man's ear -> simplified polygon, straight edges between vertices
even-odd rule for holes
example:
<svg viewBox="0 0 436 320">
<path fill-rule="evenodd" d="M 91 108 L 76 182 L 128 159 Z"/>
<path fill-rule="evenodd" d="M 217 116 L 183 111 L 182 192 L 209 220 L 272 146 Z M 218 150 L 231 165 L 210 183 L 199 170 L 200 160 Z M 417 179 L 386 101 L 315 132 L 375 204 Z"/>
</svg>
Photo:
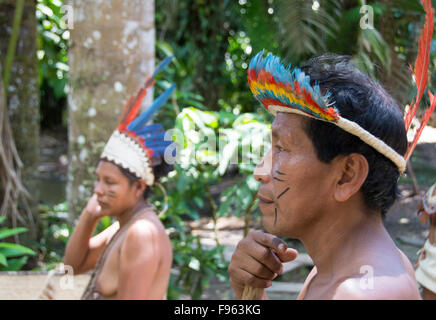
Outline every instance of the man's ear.
<svg viewBox="0 0 436 320">
<path fill-rule="evenodd" d="M 142 179 L 140 179 L 135 181 L 135 195 L 138 197 L 142 197 L 142 196 L 145 191 L 147 187 L 147 186 L 144 180 Z"/>
<path fill-rule="evenodd" d="M 353 153 L 346 156 L 340 158 L 337 164 L 338 166 L 338 179 L 335 186 L 334 195 L 335 200 L 342 202 L 346 201 L 350 198 L 360 190 L 367 177 L 369 171 L 369 167 L 368 163 L 366 159 L 363 155 L 357 153 Z"/>
</svg>

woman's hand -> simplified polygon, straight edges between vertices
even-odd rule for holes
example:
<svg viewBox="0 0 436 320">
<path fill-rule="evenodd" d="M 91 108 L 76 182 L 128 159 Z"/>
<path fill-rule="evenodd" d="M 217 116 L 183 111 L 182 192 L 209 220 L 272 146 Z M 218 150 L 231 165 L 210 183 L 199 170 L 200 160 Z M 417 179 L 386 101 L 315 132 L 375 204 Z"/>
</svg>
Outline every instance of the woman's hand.
<svg viewBox="0 0 436 320">
<path fill-rule="evenodd" d="M 250 231 L 246 238 L 242 239 L 238 244 L 236 249 L 233 255 L 228 269 L 230 278 L 230 282 L 235 292 L 238 299 L 240 299 L 245 286 L 250 286 L 256 288 L 266 288 L 271 286 L 273 279 L 284 270 L 282 263 L 294 260 L 299 253 L 295 250 L 287 247 L 286 243 L 277 237 L 270 234 L 257 231 Z"/>
<path fill-rule="evenodd" d="M 103 214 L 102 213 L 102 209 L 97 200 L 97 195 L 94 193 L 92 197 L 89 200 L 84 210 L 84 212 L 94 219 L 96 219 L 96 220 L 101 218 L 105 215 Z"/>
</svg>

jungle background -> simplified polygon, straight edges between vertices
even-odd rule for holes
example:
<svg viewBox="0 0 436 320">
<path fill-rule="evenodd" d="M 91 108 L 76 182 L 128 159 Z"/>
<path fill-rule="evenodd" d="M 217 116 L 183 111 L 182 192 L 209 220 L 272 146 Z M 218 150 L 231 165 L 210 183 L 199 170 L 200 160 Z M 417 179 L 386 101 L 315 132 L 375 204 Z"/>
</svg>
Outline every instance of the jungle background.
<svg viewBox="0 0 436 320">
<path fill-rule="evenodd" d="M 256 193 L 258 185 L 251 174 L 262 156 L 252 150 L 248 152 L 249 163 L 231 164 L 230 157 L 241 154 L 251 142 L 248 138 L 255 130 L 265 142 L 262 153 L 268 148 L 268 134 L 271 118 L 252 96 L 247 85 L 246 72 L 251 57 L 264 48 L 297 65 L 311 57 L 328 52 L 350 55 L 357 66 L 382 83 L 403 107 L 411 102 L 415 92 L 410 70 L 418 51 L 418 37 L 424 21 L 424 11 L 419 0 L 305 0 L 183 0 L 82 1 L 42 0 L 0 0 L 0 67 L 1 73 L 0 108 L 0 277 L 13 277 L 12 271 L 27 271 L 21 274 L 43 274 L 58 267 L 63 259 L 64 249 L 78 216 L 91 194 L 96 163 L 104 145 L 116 125 L 121 108 L 161 60 L 168 56 L 174 56 L 172 63 L 158 78 L 145 106 L 174 82 L 177 90 L 155 119 L 167 129 L 178 128 L 183 132 L 186 144 L 201 145 L 200 136 L 227 137 L 226 148 L 220 158 L 208 148 L 200 149 L 190 161 L 178 164 L 163 182 L 167 197 L 156 187 L 150 200 L 161 210 L 167 203 L 168 208 L 161 218 L 171 238 L 174 251 L 174 263 L 168 295 L 169 299 L 231 298 L 227 276 L 227 267 L 234 245 L 251 228 L 261 228 L 261 215 L 257 207 Z M 416 252 L 423 244 L 428 227 L 418 223 L 416 206 L 423 193 L 436 179 L 436 116 L 433 115 L 413 156 L 407 175 L 400 180 L 401 199 L 388 214 L 385 223 L 394 240 L 413 262 L 417 260 Z M 301 264 L 277 280 L 299 286 L 307 274 L 310 261 L 297 239 L 286 240 L 301 252 Z M 436 45 L 434 41 L 431 52 L 429 89 L 434 93 L 436 84 Z M 111 224 L 110 218 L 103 218 L 96 229 L 97 233 Z M 293 297 L 284 295 L 285 289 L 276 289 L 277 298 Z M 373 24 L 374 28 L 361 28 L 362 19 Z M 367 16 L 365 4 L 370 6 L 374 16 Z M 23 286 L 31 286 L 27 277 Z"/>
</svg>

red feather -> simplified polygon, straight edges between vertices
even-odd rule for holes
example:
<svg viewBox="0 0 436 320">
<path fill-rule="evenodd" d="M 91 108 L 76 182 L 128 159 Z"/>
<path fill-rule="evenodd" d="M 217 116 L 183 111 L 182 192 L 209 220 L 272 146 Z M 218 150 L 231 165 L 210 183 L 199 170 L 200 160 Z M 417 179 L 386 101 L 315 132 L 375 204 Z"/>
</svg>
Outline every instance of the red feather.
<svg viewBox="0 0 436 320">
<path fill-rule="evenodd" d="M 154 83 L 154 79 L 148 78 L 145 83 L 144 86 L 139 89 L 137 94 L 135 98 L 130 97 L 123 110 L 120 122 L 119 121 L 118 130 L 120 131 L 124 131 L 131 121 L 136 118 L 143 99 L 147 93 L 147 89 L 151 87 Z"/>
<path fill-rule="evenodd" d="M 409 130 L 412 120 L 416 113 L 428 81 L 428 69 L 430 57 L 430 51 L 433 29 L 434 11 L 431 5 L 431 0 L 420 0 L 426 12 L 426 21 L 423 28 L 422 33 L 419 39 L 419 45 L 418 56 L 415 62 L 415 68 L 414 73 L 417 85 L 417 95 L 414 102 L 411 107 L 406 109 L 405 116 L 405 123 L 406 131 Z M 436 106 L 436 97 L 428 90 L 430 105 L 426 110 L 421 120 L 421 122 L 412 142 L 409 146 L 405 156 L 405 160 L 408 161 L 430 117 Z"/>
<path fill-rule="evenodd" d="M 434 21 L 434 11 L 431 5 L 431 0 L 420 0 L 426 12 L 426 19 L 419 41 L 419 46 L 418 55 L 415 62 L 413 73 L 415 77 L 417 88 L 417 94 L 414 102 L 406 112 L 404 121 L 405 121 L 406 132 L 409 130 L 412 120 L 418 110 L 420 102 L 428 81 L 428 69 L 430 57 L 430 51 Z"/>
<path fill-rule="evenodd" d="M 410 158 L 411 154 L 416 146 L 419 138 L 421 136 L 422 132 L 428 121 L 436 106 L 436 98 L 429 90 L 428 92 L 430 100 L 430 107 L 426 110 L 424 115 L 423 115 L 420 126 L 415 134 L 414 138 L 406 153 L 405 158 L 406 162 Z"/>
</svg>

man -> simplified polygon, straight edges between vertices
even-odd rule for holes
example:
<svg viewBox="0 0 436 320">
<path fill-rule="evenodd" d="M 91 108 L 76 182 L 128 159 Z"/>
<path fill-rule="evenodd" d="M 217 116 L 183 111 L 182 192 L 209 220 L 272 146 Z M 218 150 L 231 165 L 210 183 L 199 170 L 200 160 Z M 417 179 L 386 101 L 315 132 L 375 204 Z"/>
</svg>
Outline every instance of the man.
<svg viewBox="0 0 436 320">
<path fill-rule="evenodd" d="M 422 285 L 422 296 L 424 300 L 436 300 L 436 182 L 427 192 L 423 198 L 418 212 L 421 221 L 425 223 L 430 219 L 430 228 L 428 238 L 425 242 L 424 246 L 422 249 L 415 273 L 417 281 Z"/>
<path fill-rule="evenodd" d="M 258 194 L 260 208 L 264 216 L 263 225 L 268 233 L 253 231 L 239 243 L 229 266 L 230 282 L 238 298 L 241 298 L 245 285 L 263 290 L 263 299 L 267 298 L 265 290 L 283 269 L 282 264 L 296 258 L 298 253 L 277 237 L 297 238 L 302 241 L 315 266 L 308 276 L 298 299 L 420 299 L 413 268 L 405 255 L 396 247 L 382 223 L 382 217 L 397 198 L 397 179 L 405 167 L 404 155 L 407 148 L 406 132 L 399 107 L 382 87 L 360 72 L 344 57 L 326 56 L 311 60 L 303 69 L 308 76 L 298 69 L 290 70 L 281 65 L 279 58 L 270 55 L 264 59 L 261 52 L 252 61 L 248 72 L 250 88 L 257 99 L 276 116 L 272 125 L 272 148 L 254 172 L 255 177 L 261 184 Z"/>
<path fill-rule="evenodd" d="M 164 141 L 163 127 L 158 124 L 146 125 L 156 110 L 165 103 L 175 86 L 173 86 L 165 92 L 146 110 L 138 115 L 139 108 L 148 88 L 154 83 L 153 78 L 156 73 L 169 63 L 170 59 L 166 59 L 152 76 L 146 81 L 145 86 L 138 91 L 136 98 L 129 99 L 123 112 L 119 125 L 110 138 L 104 149 L 96 171 L 96 181 L 93 195 L 82 213 L 66 248 L 64 264 L 72 266 L 76 275 L 94 269 L 89 283 L 81 299 L 165 299 L 166 295 L 172 262 L 172 250 L 170 240 L 152 205 L 147 203 L 148 191 L 161 175 L 168 173 L 170 166 L 164 162 L 164 151 L 170 142 Z M 104 216 L 114 217 L 118 221 L 94 237 L 92 235 L 98 222 Z"/>
</svg>

